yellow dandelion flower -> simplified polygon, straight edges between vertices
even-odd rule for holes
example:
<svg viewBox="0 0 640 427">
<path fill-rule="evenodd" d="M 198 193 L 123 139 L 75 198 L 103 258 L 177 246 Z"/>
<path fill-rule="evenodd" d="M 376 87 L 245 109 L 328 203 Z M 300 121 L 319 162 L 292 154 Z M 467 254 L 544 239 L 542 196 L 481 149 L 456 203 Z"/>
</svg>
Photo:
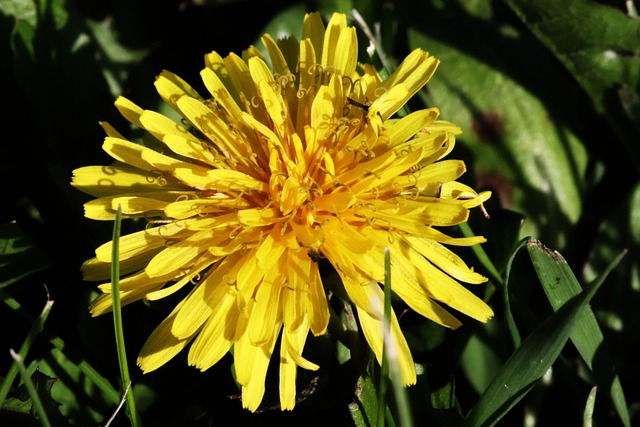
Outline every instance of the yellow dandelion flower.
<svg viewBox="0 0 640 427">
<path fill-rule="evenodd" d="M 391 118 L 431 77 L 440 61 L 419 48 L 410 53 L 391 76 L 383 80 L 372 65 L 358 63 L 356 32 L 343 14 L 333 14 L 326 27 L 318 13 L 305 15 L 301 43 L 290 37 L 276 42 L 267 34 L 262 39 L 269 59 L 252 46 L 240 56 L 207 54 L 201 76 L 208 93 L 203 96 L 176 75 L 164 70 L 154 83 L 161 97 L 183 118 L 179 123 L 121 97 L 114 104 L 128 121 L 149 133 L 144 145 L 128 141 L 108 123 L 101 123 L 107 135 L 102 148 L 117 161 L 109 166 L 87 166 L 74 171 L 72 185 L 97 198 L 84 205 L 87 218 L 112 221 L 119 205 L 125 218 L 147 218 L 147 229 L 120 237 L 121 303 L 163 298 L 189 285 L 189 293 L 147 339 L 137 361 L 144 373 L 157 369 L 189 345 L 188 363 L 205 371 L 232 349 L 237 380 L 242 387 L 242 405 L 254 412 L 264 398 L 266 370 L 279 339 L 280 408 L 287 411 L 295 407 L 297 367 L 316 371 L 319 366 L 301 356 L 308 334 L 325 334 L 329 319 L 327 296 L 320 276 L 318 260 L 325 257 L 337 272 L 356 311 L 362 331 L 378 360 L 382 357 L 382 308 L 385 246 L 391 251 L 392 290 L 418 313 L 446 327 L 457 328 L 461 323 L 439 303 L 484 322 L 493 316 L 492 309 L 458 282 L 477 284 L 486 281 L 444 245 L 471 245 L 483 242 L 484 238 L 451 238 L 436 229 L 465 222 L 470 212 L 490 197 L 456 181 L 466 170 L 462 160 L 441 160 L 452 151 L 459 127 L 438 119 L 437 108 L 419 110 L 399 119 Z M 416 373 L 409 347 L 393 314 L 391 338 L 398 352 L 403 385 L 415 384 Z M 86 280 L 109 280 L 111 241 L 96 249 L 96 256 L 82 265 Z M 100 284 L 101 295 L 90 305 L 93 316 L 111 311 L 111 283 Z"/>
</svg>

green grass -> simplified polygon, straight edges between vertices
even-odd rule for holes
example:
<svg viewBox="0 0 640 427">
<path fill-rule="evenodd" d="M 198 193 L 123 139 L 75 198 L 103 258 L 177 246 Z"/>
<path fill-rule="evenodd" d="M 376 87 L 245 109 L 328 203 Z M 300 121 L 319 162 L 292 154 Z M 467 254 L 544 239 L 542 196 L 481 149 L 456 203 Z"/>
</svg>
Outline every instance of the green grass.
<svg viewBox="0 0 640 427">
<path fill-rule="evenodd" d="M 640 149 L 640 71 L 639 22 L 633 3 L 582 0 L 416 1 L 376 2 L 372 1 L 186 2 L 109 2 L 103 5 L 44 0 L 29 2 L 10 0 L 0 4 L 0 70 L 8 107 L 2 114 L 7 131 L 0 160 L 0 322 L 3 331 L 0 364 L 0 425 L 143 425 L 208 426 L 231 416 L 240 425 L 259 425 L 460 426 L 521 425 L 532 420 L 538 425 L 637 425 L 640 403 L 638 366 L 640 283 Z M 352 304 L 339 301 L 340 284 L 334 271 L 323 267 L 323 281 L 332 292 L 329 334 L 308 338 L 303 357 L 321 366 L 319 372 L 298 371 L 298 402 L 293 412 L 278 410 L 278 375 L 268 375 L 264 404 L 256 414 L 241 409 L 231 354 L 204 373 L 188 366 L 185 351 L 159 370 L 143 375 L 135 365 L 136 356 L 149 334 L 185 294 L 180 292 L 164 300 L 122 305 L 114 291 L 113 316 L 90 317 L 87 307 L 97 294 L 96 283 L 84 281 L 78 269 L 100 244 L 113 238 L 112 287 L 119 287 L 118 237 L 145 228 L 142 220 L 91 221 L 84 218 L 82 205 L 92 199 L 69 186 L 72 169 L 109 162 L 100 148 L 104 135 L 98 121 L 107 121 L 137 142 L 143 136 L 129 129 L 112 104 L 122 94 L 143 107 L 177 118 L 159 99 L 152 84 L 163 68 L 177 73 L 202 93 L 206 92 L 199 79 L 204 54 L 214 49 L 223 55 L 259 44 L 261 34 L 297 33 L 304 12 L 317 10 L 327 17 L 334 9 L 348 13 L 362 46 L 359 58 L 376 64 L 387 76 L 412 49 L 424 48 L 442 61 L 432 80 L 398 115 L 426 107 L 438 107 L 441 119 L 457 124 L 463 130 L 449 159 L 463 159 L 468 167 L 460 182 L 494 193 L 485 206 L 491 219 L 474 210 L 467 222 L 443 232 L 457 236 L 485 235 L 487 243 L 454 250 L 489 281 L 469 288 L 491 306 L 496 316 L 485 325 L 461 316 L 464 326 L 452 332 L 411 312 L 393 292 L 392 253 L 385 253 L 385 328 L 393 307 L 414 356 L 419 379 L 415 387 L 399 388 L 393 360 L 386 351 L 379 367 L 364 340 Z M 369 58 L 368 45 L 377 52 Z"/>
</svg>

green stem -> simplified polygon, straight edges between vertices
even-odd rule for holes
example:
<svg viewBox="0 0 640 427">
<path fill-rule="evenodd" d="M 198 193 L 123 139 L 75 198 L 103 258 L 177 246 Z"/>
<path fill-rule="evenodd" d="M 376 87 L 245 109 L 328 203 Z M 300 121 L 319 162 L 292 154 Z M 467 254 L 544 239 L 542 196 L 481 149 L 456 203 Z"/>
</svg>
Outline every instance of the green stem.
<svg viewBox="0 0 640 427">
<path fill-rule="evenodd" d="M 130 386 L 130 378 L 125 347 L 121 309 L 119 281 L 120 276 L 119 263 L 119 243 L 121 224 L 121 206 L 119 205 L 115 216 L 112 243 L 112 263 L 111 268 L 112 298 L 114 327 L 116 344 L 119 364 L 122 390 L 128 390 L 126 398 L 126 404 L 127 412 L 133 427 L 138 427 L 138 416 L 135 405 L 135 401 L 132 388 Z"/>
<path fill-rule="evenodd" d="M 477 244 L 470 247 L 490 277 L 491 281 L 500 286 L 504 285 L 503 284 L 503 280 L 501 275 L 481 245 Z M 466 237 L 475 237 L 475 235 L 467 222 L 465 222 L 458 225 L 462 233 Z"/>
<path fill-rule="evenodd" d="M 385 426 L 386 398 L 389 372 L 387 352 L 387 346 L 391 336 L 390 322 L 391 310 L 391 302 L 390 258 L 389 249 L 385 247 L 384 252 L 385 278 L 384 281 L 384 308 L 383 327 L 382 346 L 383 350 L 382 354 L 380 375 L 379 382 L 379 389 L 377 410 L 377 426 L 381 427 Z"/>
</svg>

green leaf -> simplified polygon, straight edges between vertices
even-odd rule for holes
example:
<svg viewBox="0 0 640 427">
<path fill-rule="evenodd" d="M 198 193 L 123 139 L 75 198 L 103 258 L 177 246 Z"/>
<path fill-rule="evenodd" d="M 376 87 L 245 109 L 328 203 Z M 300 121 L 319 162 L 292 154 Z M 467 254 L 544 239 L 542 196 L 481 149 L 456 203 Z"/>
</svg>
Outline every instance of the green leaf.
<svg viewBox="0 0 640 427">
<path fill-rule="evenodd" d="M 306 12 L 306 6 L 302 4 L 296 4 L 285 9 L 273 17 L 263 28 L 259 33 L 258 40 L 255 41 L 255 47 L 259 49 L 266 58 L 270 58 L 260 39 L 265 34 L 269 34 L 275 41 L 288 36 L 294 36 L 297 40 L 301 40 L 303 25 L 303 19 Z"/>
<path fill-rule="evenodd" d="M 593 386 L 589 394 L 585 407 L 583 418 L 583 427 L 592 427 L 593 423 L 593 416 L 595 404 L 597 388 L 596 386 Z"/>
<path fill-rule="evenodd" d="M 3 425 L 9 426 L 32 427 L 40 427 L 44 424 L 35 415 L 35 401 L 29 394 L 24 384 L 17 389 L 12 391 L 7 400 L 2 405 L 0 415 Z M 53 397 L 54 391 L 57 387 L 58 379 L 50 377 L 44 374 L 39 370 L 35 370 L 30 376 L 30 381 L 34 386 L 37 397 L 40 401 L 52 425 L 63 427 L 70 425 L 68 421 L 60 412 L 60 403 Z"/>
<path fill-rule="evenodd" d="M 378 407 L 377 390 L 372 377 L 368 376 L 360 376 L 356 385 L 354 396 L 355 397 L 354 402 L 349 404 L 349 410 L 355 425 L 358 427 L 369 427 L 374 426 L 378 411 Z"/>
<path fill-rule="evenodd" d="M 520 347 L 511 355 L 494 378 L 469 414 L 463 425 L 469 427 L 494 425 L 534 387 L 552 365 L 561 352 L 568 339 L 576 320 L 582 316 L 602 282 L 595 282 L 585 291 L 570 300 L 547 319 L 527 337 Z M 566 262 L 555 254 L 545 252 L 535 266 L 537 270 L 543 270 L 545 279 L 552 277 L 555 283 L 557 277 L 563 283 L 573 276 Z M 541 246 L 540 242 L 532 240 L 528 245 Z"/>
<path fill-rule="evenodd" d="M 630 419 L 623 390 L 619 379 L 615 371 L 613 360 L 604 341 L 604 337 L 593 312 L 590 307 L 586 307 L 581 317 L 577 319 L 570 335 L 571 340 L 588 367 L 593 372 L 595 381 L 602 390 L 609 393 L 620 418 L 625 426 L 630 426 Z M 544 291 L 554 310 L 560 309 L 565 303 L 581 293 L 582 289 L 560 254 L 537 244 L 529 244 L 528 247 L 530 255 L 543 287 Z M 555 258 L 562 268 L 549 269 L 545 267 L 547 257 Z M 618 265 L 621 258 L 620 255 L 601 276 L 601 282 L 614 267 Z"/>
<path fill-rule="evenodd" d="M 621 140 L 626 144 L 627 152 L 633 159 L 636 167 L 640 172 L 640 155 L 637 149 L 637 139 L 640 134 L 625 109 L 627 107 L 624 95 L 617 91 L 621 88 L 636 94 L 640 91 L 640 45 L 637 40 L 640 29 L 640 21 L 611 6 L 588 0 L 506 0 L 508 4 L 531 30 L 553 53 L 573 76 L 591 99 L 597 111 L 605 115 Z"/>
<path fill-rule="evenodd" d="M 474 334 L 469 339 L 462 352 L 461 359 L 461 364 L 467 378 L 476 392 L 480 395 L 484 392 L 494 377 L 500 369 L 502 364 L 502 360 L 496 350 L 494 344 L 494 340 L 489 341 L 484 337 Z M 495 333 L 500 332 L 496 329 L 500 326 L 498 322 L 493 321 L 483 325 L 482 329 L 488 331 Z"/>
<path fill-rule="evenodd" d="M 72 359 L 59 349 L 54 348 L 38 362 L 39 369 L 47 375 L 58 379 L 56 385 L 52 390 L 52 396 L 60 405 L 60 411 L 71 424 L 78 425 L 96 425 L 105 420 L 107 416 L 115 406 L 112 396 L 107 394 L 102 383 L 106 381 L 96 373 L 92 374 L 86 370 L 86 361 Z"/>
<path fill-rule="evenodd" d="M 68 13 L 65 7 L 66 0 L 3 0 L 0 4 L 0 11 L 5 15 L 14 17 L 17 21 L 24 21 L 33 27 L 37 27 L 39 23 L 45 19 L 51 19 L 57 29 L 61 28 L 67 23 L 69 18 Z"/>
<path fill-rule="evenodd" d="M 59 337 L 54 335 L 45 327 L 42 331 L 42 335 L 47 339 L 49 344 L 53 347 L 47 355 L 37 360 L 38 368 L 45 374 L 60 380 L 52 390 L 52 397 L 61 404 L 61 411 L 68 420 L 75 425 L 94 425 L 103 419 L 106 412 L 116 406 L 120 400 L 120 395 L 107 380 L 90 365 L 79 352 L 66 343 Z M 0 300 L 27 322 L 34 323 L 38 320 L 16 300 L 0 289 Z"/>
<path fill-rule="evenodd" d="M 420 26 L 408 29 L 409 48 L 423 48 L 442 61 L 423 93 L 424 102 L 441 110 L 440 118 L 458 124 L 463 132 L 457 139 L 470 151 L 477 187 L 489 187 L 494 190 L 493 203 L 521 212 L 526 218 L 521 235 L 535 235 L 555 246 L 564 245 L 568 226 L 578 221 L 582 211 L 581 191 L 586 169 L 587 153 L 575 131 L 579 122 L 571 98 L 561 95 L 548 100 L 550 93 L 566 93 L 567 79 L 533 38 L 518 33 L 517 45 L 513 37 L 502 33 L 496 24 L 487 32 L 487 25 L 456 11 L 455 19 L 448 16 L 440 16 L 437 10 L 414 11 L 429 17 Z M 543 68 L 545 72 L 544 86 L 535 70 Z M 465 150 L 457 147 L 452 154 L 459 157 Z M 474 177 L 463 176 L 463 180 L 474 180 Z"/>
<path fill-rule="evenodd" d="M 15 222 L 0 225 L 0 289 L 13 283 L 29 275 L 46 268 L 51 265 L 51 261 L 47 255 L 23 231 Z"/>
</svg>

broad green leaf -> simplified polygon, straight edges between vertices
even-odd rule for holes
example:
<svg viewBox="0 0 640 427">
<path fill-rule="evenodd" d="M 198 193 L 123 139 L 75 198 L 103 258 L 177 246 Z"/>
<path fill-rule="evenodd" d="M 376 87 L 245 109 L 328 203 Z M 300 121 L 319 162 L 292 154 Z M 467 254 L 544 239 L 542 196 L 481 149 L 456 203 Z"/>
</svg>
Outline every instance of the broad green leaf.
<svg viewBox="0 0 640 427">
<path fill-rule="evenodd" d="M 501 369 L 502 361 L 492 342 L 488 342 L 483 339 L 484 337 L 476 333 L 470 337 L 462 352 L 461 359 L 461 364 L 467 378 L 476 392 L 480 395 L 484 392 L 496 374 Z M 493 320 L 482 327 L 482 331 L 493 331 L 500 325 Z"/>
<path fill-rule="evenodd" d="M 49 315 L 54 302 L 48 299 L 47 300 L 39 317 L 33 321 L 30 329 L 14 358 L 14 362 L 12 363 L 6 376 L 0 385 L 0 407 L 1 407 L 18 373 L 24 366 L 24 361 L 27 357 L 36 339 L 42 331 L 45 323 Z M 6 301 L 9 297 L 2 291 L 0 291 L 0 297 Z"/>
<path fill-rule="evenodd" d="M 372 377 L 368 376 L 361 376 L 356 384 L 354 396 L 355 397 L 354 402 L 349 404 L 349 410 L 355 425 L 358 427 L 371 427 L 376 425 L 375 423 L 378 410 L 377 390 Z"/>
<path fill-rule="evenodd" d="M 31 274 L 44 269 L 51 265 L 51 261 L 47 255 L 36 244 L 15 222 L 0 225 L 0 289 L 13 283 Z"/>
<path fill-rule="evenodd" d="M 33 27 L 37 27 L 44 19 L 51 19 L 57 29 L 62 28 L 67 22 L 69 18 L 67 9 L 65 7 L 66 0 L 3 0 L 0 4 L 0 12 L 8 16 L 12 16 L 17 20 L 26 22 Z"/>
<path fill-rule="evenodd" d="M 52 397 L 62 405 L 60 410 L 64 417 L 77 425 L 93 425 L 104 418 L 105 413 L 117 405 L 120 400 L 119 394 L 108 381 L 98 372 L 75 350 L 60 338 L 54 335 L 45 327 L 42 331 L 42 335 L 47 339 L 52 348 L 48 354 L 37 360 L 38 369 L 48 376 L 58 379 L 56 386 L 52 388 Z M 33 323 L 37 320 L 19 303 L 4 292 L 0 291 L 0 300 L 27 322 Z"/>
<path fill-rule="evenodd" d="M 322 1 L 318 1 L 318 7 L 323 16 L 330 16 L 334 12 L 349 14 L 354 7 L 354 0 L 324 0 Z"/>
<path fill-rule="evenodd" d="M 577 221 L 582 211 L 581 195 L 586 167 L 586 151 L 571 124 L 578 121 L 569 97 L 559 95 L 551 100 L 547 99 L 552 91 L 562 94 L 566 89 L 567 79 L 532 39 L 520 33 L 518 41 L 494 31 L 486 32 L 480 24 L 463 17 L 457 20 L 438 18 L 437 12 L 424 11 L 427 17 L 422 27 L 410 28 L 407 33 L 410 48 L 423 48 L 441 60 L 438 70 L 427 85 L 424 100 L 441 111 L 440 118 L 458 124 L 463 132 L 457 139 L 470 150 L 477 186 L 488 186 L 494 190 L 492 203 L 521 212 L 527 218 L 520 237 L 534 234 L 556 246 L 564 246 L 566 228 Z M 545 84 L 541 83 L 539 74 L 532 70 L 545 68 Z M 464 153 L 461 149 L 455 149 L 453 155 Z M 474 180 L 473 176 L 462 176 L 467 180 Z"/>
<path fill-rule="evenodd" d="M 301 39 L 304 15 L 307 11 L 305 5 L 295 4 L 275 15 L 259 33 L 258 38 L 254 44 L 268 62 L 269 56 L 266 49 L 260 39 L 265 34 L 269 34 L 275 41 L 290 36 L 294 36 L 297 40 Z"/>
<path fill-rule="evenodd" d="M 467 427 L 492 426 L 497 422 L 531 390 L 549 369 L 561 352 L 568 339 L 576 320 L 582 316 L 592 298 L 603 282 L 599 281 L 593 284 L 586 290 L 570 300 L 548 318 L 525 339 L 520 347 L 509 357 L 470 412 L 463 425 Z M 567 282 L 573 276 L 567 264 L 552 253 L 546 253 L 535 266 L 537 270 L 541 269 L 552 272 L 553 281 Z M 539 241 L 530 241 L 530 245 L 540 245 Z M 545 279 L 551 275 L 545 274 Z"/>
<path fill-rule="evenodd" d="M 571 340 L 593 374 L 596 382 L 603 392 L 609 393 L 620 418 L 625 426 L 630 426 L 629 414 L 620 380 L 615 372 L 613 360 L 604 341 L 604 337 L 593 312 L 590 307 L 586 307 L 582 316 L 577 319 L 570 336 Z M 537 244 L 529 243 L 528 247 L 530 255 L 548 299 L 552 306 L 556 311 L 572 298 L 581 293 L 582 289 L 561 255 Z M 545 267 L 546 260 L 549 256 L 555 259 L 564 268 L 549 269 Z M 620 257 L 611 264 L 610 269 L 618 265 Z"/>
<path fill-rule="evenodd" d="M 24 360 L 18 354 L 12 353 L 13 361 L 18 365 L 22 380 L 22 384 L 19 389 L 19 393 L 20 399 L 11 399 L 8 406 L 2 405 L 2 418 L 3 424 L 21 426 L 40 425 L 44 427 L 56 426 L 65 427 L 70 425 L 67 420 L 63 417 L 59 410 L 59 403 L 52 398 L 51 390 L 56 383 L 58 379 L 46 376 L 37 369 L 34 362 L 28 367 L 24 364 Z M 24 405 L 18 402 L 24 398 Z M 37 423 L 31 423 L 37 420 Z"/>
<path fill-rule="evenodd" d="M 455 393 L 455 381 L 452 379 L 437 390 L 433 390 L 430 395 L 431 404 L 432 408 L 439 410 L 452 410 L 461 413 L 461 409 Z"/>
<path fill-rule="evenodd" d="M 123 87 L 128 77 L 128 70 L 125 65 L 135 64 L 141 62 L 148 54 L 148 49 L 131 49 L 123 46 L 116 37 L 117 33 L 113 31 L 112 24 L 108 18 L 102 22 L 86 21 L 87 29 L 91 31 L 92 39 L 96 41 L 99 46 L 100 54 L 105 56 L 101 60 L 101 71 L 106 81 L 110 88 L 111 94 L 115 98 L 123 93 Z M 89 42 L 89 37 L 86 37 L 85 42 Z"/>
<path fill-rule="evenodd" d="M 627 152 L 633 158 L 636 168 L 640 172 L 640 155 L 637 149 L 637 140 L 640 134 L 637 130 L 637 123 L 633 123 L 625 110 L 626 104 L 624 93 L 619 92 L 620 87 L 637 95 L 640 91 L 640 44 L 637 37 L 640 32 L 640 20 L 627 14 L 613 6 L 590 0 L 506 0 L 508 4 L 531 30 L 553 53 L 567 69 L 590 97 L 597 111 L 605 115 L 619 138 L 626 144 Z M 625 7 L 621 1 L 620 7 Z"/>
<path fill-rule="evenodd" d="M 64 352 L 54 348 L 43 358 L 38 360 L 39 369 L 45 374 L 59 379 L 52 391 L 52 398 L 61 405 L 59 410 L 67 420 L 75 425 L 96 425 L 106 419 L 115 406 L 109 406 L 110 399 L 93 379 L 85 375 L 81 366 L 85 361 L 76 362 L 67 357 Z"/>
</svg>

